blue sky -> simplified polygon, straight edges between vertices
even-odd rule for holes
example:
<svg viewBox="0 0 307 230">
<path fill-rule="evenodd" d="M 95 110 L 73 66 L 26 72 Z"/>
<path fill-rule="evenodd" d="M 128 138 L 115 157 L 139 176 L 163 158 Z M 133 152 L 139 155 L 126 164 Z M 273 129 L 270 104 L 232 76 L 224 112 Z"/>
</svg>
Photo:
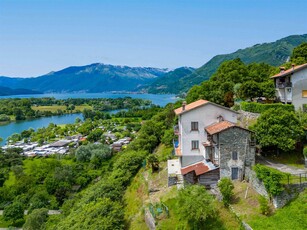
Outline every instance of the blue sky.
<svg viewBox="0 0 307 230">
<path fill-rule="evenodd" d="M 289 35 L 307 33 L 307 1 L 301 0 L 178 0 L 49 0 L 0 0 L 0 75 L 25 77 L 42 75 L 51 71 L 57 70 L 74 65 L 84 65 L 99 62 L 120 65 L 163 67 L 174 68 L 182 66 L 199 67 L 218 54 L 229 53 L 259 43 L 274 41 Z"/>
</svg>

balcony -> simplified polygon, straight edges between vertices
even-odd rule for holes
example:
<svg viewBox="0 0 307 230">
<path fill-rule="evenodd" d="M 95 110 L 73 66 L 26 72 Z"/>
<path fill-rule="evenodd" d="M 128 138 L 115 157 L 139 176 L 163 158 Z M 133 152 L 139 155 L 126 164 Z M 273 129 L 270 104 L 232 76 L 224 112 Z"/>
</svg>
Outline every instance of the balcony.
<svg viewBox="0 0 307 230">
<path fill-rule="evenodd" d="M 279 88 L 293 87 L 292 86 L 292 82 L 280 82 L 278 83 L 277 83 L 276 87 Z"/>
<path fill-rule="evenodd" d="M 181 156 L 182 155 L 181 150 L 179 143 L 179 140 L 173 140 L 174 153 L 173 151 L 174 155 L 179 156 Z"/>
<path fill-rule="evenodd" d="M 179 126 L 177 125 L 175 126 L 174 127 L 174 134 L 178 136 L 179 134 Z"/>
</svg>

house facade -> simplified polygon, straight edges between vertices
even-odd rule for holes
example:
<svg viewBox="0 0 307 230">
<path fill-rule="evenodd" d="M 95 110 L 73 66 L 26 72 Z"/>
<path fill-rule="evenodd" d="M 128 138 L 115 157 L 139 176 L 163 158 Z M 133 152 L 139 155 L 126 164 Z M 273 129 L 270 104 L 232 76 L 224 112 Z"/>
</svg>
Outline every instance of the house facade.
<svg viewBox="0 0 307 230">
<path fill-rule="evenodd" d="M 294 104 L 295 109 L 302 108 L 304 104 L 307 104 L 307 63 L 302 65 L 296 66 L 293 65 L 289 70 L 285 70 L 282 66 L 280 73 L 275 75 L 271 77 L 274 81 L 276 92 L 276 98 L 283 103 L 288 104 Z"/>
<path fill-rule="evenodd" d="M 255 161 L 255 148 L 252 144 L 251 140 L 252 136 L 251 132 L 236 125 L 238 113 L 230 109 L 205 100 L 199 100 L 188 105 L 184 104 L 179 108 L 174 111 L 178 117 L 178 125 L 175 132 L 178 136 L 178 142 L 175 146 L 175 153 L 178 158 L 178 162 L 180 169 L 180 173 L 188 183 L 199 183 L 209 187 L 210 186 L 217 183 L 220 177 L 228 177 L 234 179 L 242 179 L 245 171 L 245 167 L 251 167 Z"/>
</svg>

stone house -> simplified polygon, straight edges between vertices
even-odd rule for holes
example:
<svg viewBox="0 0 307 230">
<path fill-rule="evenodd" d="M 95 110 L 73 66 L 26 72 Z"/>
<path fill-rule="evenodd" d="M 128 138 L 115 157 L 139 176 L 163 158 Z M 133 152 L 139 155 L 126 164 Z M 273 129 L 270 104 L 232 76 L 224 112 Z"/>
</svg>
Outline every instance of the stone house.
<svg viewBox="0 0 307 230">
<path fill-rule="evenodd" d="M 281 72 L 271 77 L 274 81 L 275 86 L 276 90 L 276 96 L 277 100 L 283 103 L 288 104 L 294 104 L 295 109 L 302 108 L 304 104 L 307 104 L 307 63 L 302 65 L 296 66 L 292 65 L 292 69 L 286 70 L 282 67 L 280 68 Z"/>
<path fill-rule="evenodd" d="M 178 156 L 178 164 L 173 164 L 180 168 L 180 170 L 169 169 L 169 171 L 175 172 L 179 172 L 180 176 L 183 176 L 184 180 L 190 183 L 199 183 L 209 187 L 215 184 L 222 177 L 228 177 L 232 179 L 243 179 L 246 167 L 251 167 L 255 162 L 255 147 L 252 138 L 252 132 L 236 125 L 238 113 L 227 108 L 205 100 L 199 100 L 188 105 L 184 104 L 181 108 L 176 109 L 175 112 L 178 117 L 178 125 L 174 131 L 178 136 L 178 143 L 175 144 L 175 155 Z"/>
</svg>

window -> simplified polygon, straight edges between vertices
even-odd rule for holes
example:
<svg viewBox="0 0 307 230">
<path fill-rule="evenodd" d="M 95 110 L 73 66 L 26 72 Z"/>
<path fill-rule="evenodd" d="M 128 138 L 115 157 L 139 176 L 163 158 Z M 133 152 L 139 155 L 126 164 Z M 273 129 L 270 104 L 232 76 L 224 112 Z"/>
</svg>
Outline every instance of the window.
<svg viewBox="0 0 307 230">
<path fill-rule="evenodd" d="M 239 172 L 238 167 L 235 167 L 231 169 L 231 174 L 232 172 L 231 177 L 232 180 L 237 180 L 239 175 L 237 174 L 239 173 L 238 170 Z"/>
<path fill-rule="evenodd" d="M 191 142 L 192 146 L 192 150 L 197 149 L 199 149 L 199 141 L 194 140 Z"/>
<path fill-rule="evenodd" d="M 238 160 L 238 155 L 236 151 L 232 152 L 232 160 Z"/>
<path fill-rule="evenodd" d="M 191 131 L 198 131 L 198 122 L 191 122 Z"/>
<path fill-rule="evenodd" d="M 302 90 L 302 97 L 305 98 L 307 97 L 307 90 Z"/>
</svg>

